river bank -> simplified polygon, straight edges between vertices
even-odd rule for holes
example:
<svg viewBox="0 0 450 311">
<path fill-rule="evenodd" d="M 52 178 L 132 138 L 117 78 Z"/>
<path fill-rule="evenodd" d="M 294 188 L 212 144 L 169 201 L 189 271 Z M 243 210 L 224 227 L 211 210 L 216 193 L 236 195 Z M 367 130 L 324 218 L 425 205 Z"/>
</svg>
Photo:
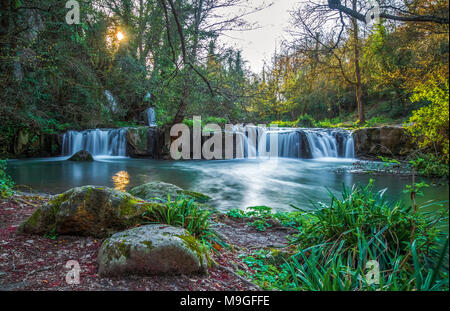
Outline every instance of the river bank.
<svg viewBox="0 0 450 311">
<path fill-rule="evenodd" d="M 259 288 L 235 273 L 237 268 L 242 270 L 251 272 L 250 268 L 239 259 L 240 255 L 247 254 L 255 248 L 274 247 L 285 247 L 287 242 L 285 238 L 288 233 L 284 227 L 275 227 L 263 232 L 259 231 L 243 222 L 224 216 L 216 218 L 218 222 L 214 226 L 232 247 L 211 253 L 214 264 L 205 275 L 128 276 L 117 278 L 99 277 L 98 272 L 97 253 L 104 240 L 90 237 L 50 235 L 43 236 L 18 234 L 17 230 L 20 224 L 34 213 L 37 206 L 45 204 L 48 200 L 49 196 L 19 195 L 0 201 L 0 243 L 2 250 L 0 257 L 0 290 L 103 290 L 125 291 L 136 290 L 167 291 L 180 290 L 188 291 L 205 290 L 212 291 L 231 290 L 258 290 Z M 80 263 L 81 273 L 81 285 L 67 284 L 65 278 L 69 270 L 64 266 L 68 260 L 76 260 Z"/>
</svg>

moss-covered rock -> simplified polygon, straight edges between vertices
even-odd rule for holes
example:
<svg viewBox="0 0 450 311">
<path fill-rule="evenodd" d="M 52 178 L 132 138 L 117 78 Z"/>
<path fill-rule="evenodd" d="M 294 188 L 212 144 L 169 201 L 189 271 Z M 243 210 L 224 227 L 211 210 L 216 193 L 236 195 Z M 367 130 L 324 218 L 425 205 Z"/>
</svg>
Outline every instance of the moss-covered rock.
<svg viewBox="0 0 450 311">
<path fill-rule="evenodd" d="M 83 151 L 79 151 L 72 156 L 68 159 L 69 161 L 82 162 L 90 162 L 94 161 L 94 159 L 92 155 L 87 151 L 81 150 Z"/>
<path fill-rule="evenodd" d="M 204 203 L 208 201 L 212 198 L 202 193 L 191 191 L 185 190 L 175 185 L 167 183 L 161 182 L 149 182 L 151 183 L 144 184 L 140 186 L 135 187 L 128 192 L 135 196 L 147 201 L 160 202 L 166 202 L 170 194 L 171 200 L 175 200 L 178 196 L 182 195 L 193 199 L 197 202 Z"/>
<path fill-rule="evenodd" d="M 198 192 L 186 190 L 181 191 L 181 193 L 185 196 L 193 198 L 196 201 L 200 203 L 204 203 L 212 199 L 212 198 L 204 194 Z"/>
<path fill-rule="evenodd" d="M 165 225 L 155 224 L 135 228 L 114 234 L 109 239 L 105 240 L 100 249 L 97 260 L 99 265 L 99 275 L 106 276 L 128 275 L 183 274 L 200 273 L 205 272 L 207 267 L 206 252 L 196 240 L 183 228 L 177 228 Z"/>
<path fill-rule="evenodd" d="M 128 192 L 135 196 L 144 200 L 151 201 L 166 201 L 168 198 L 168 194 L 172 200 L 176 199 L 183 190 L 183 189 L 175 185 L 167 183 L 161 182 L 151 182 L 133 188 Z"/>
<path fill-rule="evenodd" d="M 102 237 L 106 237 L 117 231 L 124 230 L 144 222 L 142 215 L 148 209 L 154 207 L 159 204 L 146 202 L 129 194 L 111 188 L 94 186 L 85 186 L 74 188 L 62 194 L 54 196 L 44 205 L 38 208 L 32 216 L 22 223 L 19 229 L 22 233 L 45 234 L 50 232 L 61 234 Z"/>
</svg>

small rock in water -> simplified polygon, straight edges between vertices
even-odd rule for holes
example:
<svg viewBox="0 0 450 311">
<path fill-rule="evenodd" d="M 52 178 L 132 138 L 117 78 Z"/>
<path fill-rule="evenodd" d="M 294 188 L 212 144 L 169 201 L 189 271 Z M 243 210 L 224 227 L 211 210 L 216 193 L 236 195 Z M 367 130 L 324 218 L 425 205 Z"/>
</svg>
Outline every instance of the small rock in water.
<svg viewBox="0 0 450 311">
<path fill-rule="evenodd" d="M 79 151 L 72 156 L 68 159 L 69 161 L 82 162 L 90 162 L 94 161 L 93 156 L 87 151 L 81 150 L 83 151 Z"/>
</svg>

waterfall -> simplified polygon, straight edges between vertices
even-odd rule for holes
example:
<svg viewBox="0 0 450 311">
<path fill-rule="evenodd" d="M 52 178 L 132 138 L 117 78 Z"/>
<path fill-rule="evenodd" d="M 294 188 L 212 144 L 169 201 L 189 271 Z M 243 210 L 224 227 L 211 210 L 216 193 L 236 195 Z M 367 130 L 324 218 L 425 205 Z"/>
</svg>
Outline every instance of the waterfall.
<svg viewBox="0 0 450 311">
<path fill-rule="evenodd" d="M 272 128 L 268 129 L 263 127 L 249 126 L 245 126 L 240 125 L 233 128 L 233 132 L 236 136 L 236 140 L 235 147 L 237 151 L 237 158 L 254 158 L 258 156 L 262 157 L 269 155 L 271 137 L 278 140 L 276 153 L 278 157 L 297 158 L 302 158 L 306 159 L 313 158 L 354 158 L 354 140 L 351 132 L 343 129 L 303 129 L 281 128 Z"/>
<path fill-rule="evenodd" d="M 106 90 L 105 91 L 104 93 L 107 99 L 107 101 L 109 105 L 110 110 L 115 113 L 116 111 L 117 113 L 117 103 L 114 97 L 110 91 Z"/>
<path fill-rule="evenodd" d="M 98 129 L 88 130 L 80 132 L 76 131 L 69 131 L 63 134 L 62 141 L 62 152 L 63 156 L 70 156 L 79 151 L 85 150 L 95 156 L 101 155 L 104 156 L 126 156 L 126 138 L 127 128 L 122 128 L 120 129 Z"/>
<path fill-rule="evenodd" d="M 152 127 L 157 126 L 156 119 L 155 111 L 154 108 L 151 107 L 146 110 L 148 126 Z"/>
<path fill-rule="evenodd" d="M 251 126 L 233 125 L 235 158 L 279 157 L 308 159 L 315 158 L 354 158 L 354 140 L 351 131 L 340 129 L 316 129 L 282 128 L 270 128 Z M 80 132 L 74 131 L 67 131 L 62 138 L 62 149 L 63 156 L 69 156 L 81 150 L 85 150 L 96 156 L 127 156 L 127 128 L 120 129 L 93 129 Z"/>
<path fill-rule="evenodd" d="M 350 135 L 346 142 L 345 151 L 345 158 L 355 158 L 355 151 L 354 140 L 353 135 Z"/>
</svg>

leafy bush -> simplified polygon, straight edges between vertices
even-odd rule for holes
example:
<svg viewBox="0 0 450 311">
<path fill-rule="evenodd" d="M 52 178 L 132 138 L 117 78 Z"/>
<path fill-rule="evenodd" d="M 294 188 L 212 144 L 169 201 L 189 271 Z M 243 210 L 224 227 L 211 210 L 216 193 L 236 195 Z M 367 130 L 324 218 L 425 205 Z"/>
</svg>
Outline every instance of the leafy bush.
<svg viewBox="0 0 450 311">
<path fill-rule="evenodd" d="M 270 123 L 269 126 L 273 126 L 275 125 L 279 127 L 285 128 L 289 128 L 296 127 L 295 121 L 274 121 Z"/>
<path fill-rule="evenodd" d="M 429 154 L 422 154 L 416 157 L 417 158 L 409 162 L 417 171 L 421 175 L 428 177 L 432 177 L 449 178 L 449 165 L 443 162 L 441 157 L 438 157 L 431 153 Z"/>
<path fill-rule="evenodd" d="M 223 118 L 213 117 L 208 117 L 206 118 L 201 120 L 201 125 L 202 129 L 206 125 L 210 123 L 220 125 L 218 126 L 224 127 L 227 123 L 227 119 Z M 184 119 L 182 123 L 192 128 L 194 124 L 194 121 L 191 117 L 190 119 Z"/>
<path fill-rule="evenodd" d="M 407 127 L 408 131 L 417 142 L 421 148 L 428 148 L 439 153 L 446 164 L 449 160 L 449 84 L 447 79 L 443 77 L 428 82 L 417 87 L 414 94 L 411 98 L 411 102 L 427 101 L 428 105 L 414 112 L 409 122 L 413 124 Z"/>
<path fill-rule="evenodd" d="M 299 223 L 299 219 L 300 213 L 298 212 L 284 212 L 273 213 L 272 208 L 265 206 L 256 206 L 254 207 L 248 207 L 248 212 L 238 209 L 233 209 L 227 212 L 227 215 L 230 217 L 240 219 L 249 219 L 248 225 L 249 225 L 260 231 L 264 231 L 272 226 L 271 220 L 275 220 L 284 226 L 296 227 Z"/>
<path fill-rule="evenodd" d="M 316 123 L 314 119 L 314 118 L 307 114 L 303 114 L 305 115 L 301 115 L 296 121 L 297 126 L 300 127 L 310 128 L 315 127 Z"/>
<path fill-rule="evenodd" d="M 383 198 L 383 192 L 373 192 L 373 181 L 366 186 L 362 187 L 344 188 L 341 200 L 330 194 L 332 199 L 329 205 L 321 204 L 315 212 L 299 212 L 295 217 L 298 232 L 291 241 L 292 246 L 284 251 L 275 250 L 261 250 L 243 258 L 252 271 L 247 275 L 264 288 L 288 290 L 448 290 L 448 266 L 443 265 L 448 254 L 448 239 L 439 226 L 448 220 L 448 210 L 444 209 L 431 212 L 423 211 L 429 204 L 417 207 L 417 211 L 413 206 L 407 207 L 399 202 L 386 202 Z M 371 282 L 368 276 L 374 261 L 379 267 L 379 282 Z"/>
<path fill-rule="evenodd" d="M 10 177 L 6 173 L 6 168 L 7 164 L 5 160 L 0 160 L 0 198 L 7 198 L 11 196 L 12 194 L 12 188 L 14 187 L 14 183 Z"/>
</svg>

